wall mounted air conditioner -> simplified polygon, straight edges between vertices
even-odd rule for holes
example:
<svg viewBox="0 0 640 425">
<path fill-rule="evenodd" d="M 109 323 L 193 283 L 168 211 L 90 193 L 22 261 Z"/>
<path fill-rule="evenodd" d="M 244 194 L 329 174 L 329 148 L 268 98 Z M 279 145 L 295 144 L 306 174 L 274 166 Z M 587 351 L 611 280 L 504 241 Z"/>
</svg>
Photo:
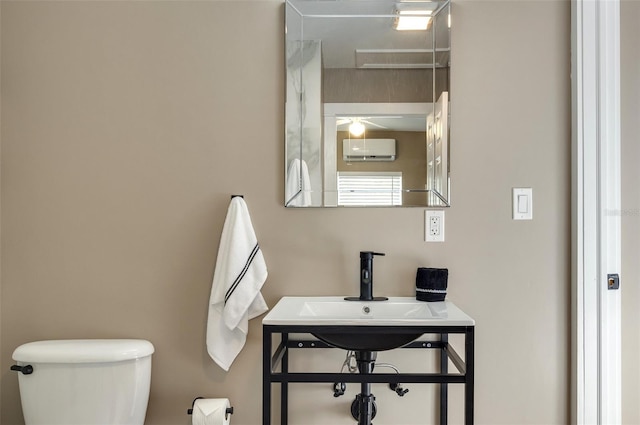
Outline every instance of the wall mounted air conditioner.
<svg viewBox="0 0 640 425">
<path fill-rule="evenodd" d="M 343 139 L 343 161 L 394 161 L 396 157 L 396 139 Z"/>
</svg>

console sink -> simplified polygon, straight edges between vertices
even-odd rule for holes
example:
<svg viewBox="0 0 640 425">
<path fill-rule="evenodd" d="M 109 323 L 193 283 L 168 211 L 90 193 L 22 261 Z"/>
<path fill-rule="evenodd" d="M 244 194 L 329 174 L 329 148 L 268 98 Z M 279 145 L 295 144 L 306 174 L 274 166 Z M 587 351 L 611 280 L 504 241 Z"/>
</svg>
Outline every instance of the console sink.
<svg viewBox="0 0 640 425">
<path fill-rule="evenodd" d="M 361 301 L 345 301 L 343 297 L 283 297 L 263 320 L 263 325 L 314 326 L 312 334 L 322 341 L 339 348 L 357 351 L 381 351 L 401 347 L 411 342 L 425 332 L 417 329 L 415 333 L 407 331 L 406 327 L 439 326 L 474 326 L 474 321 L 449 301 L 428 303 L 417 300 L 411 297 L 393 297 L 386 301 L 373 302 Z M 376 326 L 376 331 L 364 329 L 360 332 L 354 332 L 353 326 Z M 317 326 L 326 327 L 326 330 L 316 328 Z M 397 327 L 405 327 L 401 333 Z M 346 327 L 352 327 L 348 332 Z M 343 331 L 340 327 L 345 327 Z"/>
</svg>

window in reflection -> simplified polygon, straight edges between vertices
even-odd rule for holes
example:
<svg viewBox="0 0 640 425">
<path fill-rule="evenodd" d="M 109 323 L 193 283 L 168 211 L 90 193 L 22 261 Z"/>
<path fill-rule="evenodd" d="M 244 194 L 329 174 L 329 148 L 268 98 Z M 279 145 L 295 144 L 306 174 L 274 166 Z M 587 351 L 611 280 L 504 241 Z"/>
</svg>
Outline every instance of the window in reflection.
<svg viewBox="0 0 640 425">
<path fill-rule="evenodd" d="M 393 206 L 402 205 L 402 172 L 337 172 L 338 188 L 338 205 L 343 206 Z"/>
</svg>

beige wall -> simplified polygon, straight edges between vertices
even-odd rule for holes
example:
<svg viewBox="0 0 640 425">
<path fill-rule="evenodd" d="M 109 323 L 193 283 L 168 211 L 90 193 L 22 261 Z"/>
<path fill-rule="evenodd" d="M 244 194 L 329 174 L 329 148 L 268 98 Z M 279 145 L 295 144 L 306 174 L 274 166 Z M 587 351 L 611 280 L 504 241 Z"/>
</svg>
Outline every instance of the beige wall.
<svg viewBox="0 0 640 425">
<path fill-rule="evenodd" d="M 2 425 L 22 423 L 16 376 L 8 372 L 14 347 L 39 338 L 130 337 L 150 339 L 156 348 L 147 424 L 189 424 L 185 411 L 195 396 L 229 397 L 235 406 L 234 425 L 257 425 L 260 421 L 261 337 L 260 320 L 252 321 L 247 345 L 227 374 L 207 357 L 204 339 L 207 304 L 221 229 L 231 193 L 245 194 L 270 272 L 263 294 L 271 306 L 283 295 L 356 294 L 358 251 L 371 249 L 388 253 L 376 263 L 376 294 L 412 296 L 416 266 L 437 266 L 450 268 L 449 297 L 476 319 L 476 415 L 478 424 L 564 424 L 568 423 L 569 315 L 569 184 L 570 178 L 569 1 L 454 1 L 451 174 L 452 206 L 447 212 L 446 243 L 429 245 L 423 241 L 423 209 L 283 209 L 283 116 L 284 88 L 282 4 L 275 1 L 95 2 L 2 1 L 2 159 L 1 168 L 2 259 L 1 352 Z M 290 424 L 353 423 L 347 411 L 351 398 L 334 399 L 328 387 L 304 386 L 292 396 Z M 409 384 L 410 392 L 402 399 L 380 386 L 374 386 L 380 412 L 375 424 L 423 424 L 434 390 Z M 511 187 L 534 187 L 534 221 L 511 221 Z M 337 370 L 342 360 L 334 352 L 330 361 L 316 354 L 297 361 Z M 452 388 L 452 422 L 460 423 L 461 388 Z M 389 356 L 401 369 L 408 366 L 403 356 Z"/>
<path fill-rule="evenodd" d="M 2 301 L 1 303 L 2 295 L 1 297 L 2 291 L 1 278 L 2 274 L 1 259 L 1 242 L 0 245 L 0 324 L 1 322 L 1 310 Z M 1 62 L 1 54 L 2 38 L 1 23 L 2 9 L 0 5 L 0 64 Z M 1 105 L 1 101 L 0 102 L 0 152 L 1 152 L 2 118 Z M 0 413 L 2 409 L 2 392 L 1 377 L 0 380 Z M 2 334 L 0 325 L 0 348 L 2 345 L 2 341 L 1 336 Z M 2 68 L 0 65 L 0 81 L 2 81 Z M 0 155 L 0 183 L 1 181 L 1 154 Z M 0 197 L 0 224 L 1 222 L 1 195 Z M 1 224 L 0 226 L 0 241 L 1 239 Z M 0 424 L 1 422 L 1 412 L 0 414 Z M 1 92 L 1 82 L 0 85 L 0 94 Z M 0 184 L 0 190 L 1 188 L 1 182 Z M 1 348 L 0 350 L 0 356 L 1 354 Z"/>
<path fill-rule="evenodd" d="M 398 70 L 378 69 L 356 69 L 324 68 L 323 73 L 323 101 L 329 103 L 336 103 L 365 102 L 369 103 L 382 102 L 432 102 L 433 96 L 433 74 L 432 70 L 416 69 L 402 69 Z M 447 69 L 439 69 L 436 74 L 439 89 L 437 94 L 447 87 Z"/>
<path fill-rule="evenodd" d="M 640 263 L 638 262 L 640 250 L 640 183 L 640 120 L 640 54 L 637 43 L 640 38 L 640 2 L 633 0 L 622 0 L 621 5 L 621 122 L 622 166 L 622 263 L 621 279 L 623 283 L 622 290 L 622 388 L 623 424 L 640 424 L 640 404 L 638 400 L 640 393 L 640 369 L 637 362 L 640 357 L 640 311 L 638 307 L 640 303 Z"/>
</svg>

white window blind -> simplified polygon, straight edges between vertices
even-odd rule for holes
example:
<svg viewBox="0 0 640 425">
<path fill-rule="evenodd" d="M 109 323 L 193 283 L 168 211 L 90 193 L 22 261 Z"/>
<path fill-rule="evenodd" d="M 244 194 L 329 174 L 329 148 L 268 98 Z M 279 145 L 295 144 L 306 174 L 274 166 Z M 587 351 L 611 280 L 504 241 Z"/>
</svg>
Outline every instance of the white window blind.
<svg viewBox="0 0 640 425">
<path fill-rule="evenodd" d="M 402 172 L 338 172 L 337 178 L 338 182 L 338 205 L 353 206 L 393 206 L 402 204 Z"/>
</svg>

